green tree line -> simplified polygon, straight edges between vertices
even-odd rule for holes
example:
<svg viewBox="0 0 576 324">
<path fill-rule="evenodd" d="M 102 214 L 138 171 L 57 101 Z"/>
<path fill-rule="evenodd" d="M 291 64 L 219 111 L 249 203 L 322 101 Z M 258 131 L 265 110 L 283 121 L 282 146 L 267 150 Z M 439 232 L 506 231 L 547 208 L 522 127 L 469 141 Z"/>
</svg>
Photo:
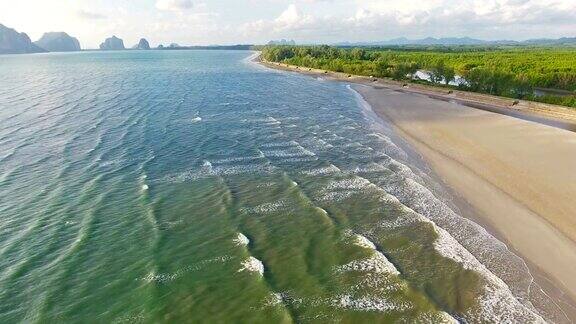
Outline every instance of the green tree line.
<svg viewBox="0 0 576 324">
<path fill-rule="evenodd" d="M 398 80 L 413 80 L 413 75 L 419 70 L 427 70 L 432 82 L 448 84 L 458 75 L 466 79 L 458 87 L 465 90 L 523 99 L 540 101 L 568 106 L 576 107 L 576 96 L 546 96 L 538 97 L 534 95 L 534 88 L 547 88 L 571 91 L 576 95 L 576 48 L 570 48 L 458 48 L 454 49 L 444 48 L 388 48 L 384 49 L 374 48 L 340 48 L 328 46 L 267 46 L 262 49 L 262 55 L 266 60 L 313 68 L 359 75 L 392 78 Z"/>
</svg>

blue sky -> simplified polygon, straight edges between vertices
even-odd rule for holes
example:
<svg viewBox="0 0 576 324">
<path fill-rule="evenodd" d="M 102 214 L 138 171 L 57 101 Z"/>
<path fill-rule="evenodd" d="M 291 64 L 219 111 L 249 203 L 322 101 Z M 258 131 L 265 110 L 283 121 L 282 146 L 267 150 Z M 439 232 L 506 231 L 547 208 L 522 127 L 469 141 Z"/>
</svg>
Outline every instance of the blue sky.
<svg viewBox="0 0 576 324">
<path fill-rule="evenodd" d="M 104 38 L 115 35 L 123 39 L 128 47 L 144 36 L 154 45 L 174 42 L 187 45 L 203 44 L 264 43 L 272 39 L 293 39 L 301 43 L 327 43 L 343 41 L 373 41 L 401 37 L 417 38 L 430 36 L 439 37 L 456 37 L 467 36 L 485 39 L 522 39 L 548 37 L 576 36 L 576 0 L 364 0 L 110 0 L 0 0 L 0 23 L 27 33 L 34 41 L 47 31 L 65 31 L 79 39 L 83 48 L 95 48 Z"/>
</svg>

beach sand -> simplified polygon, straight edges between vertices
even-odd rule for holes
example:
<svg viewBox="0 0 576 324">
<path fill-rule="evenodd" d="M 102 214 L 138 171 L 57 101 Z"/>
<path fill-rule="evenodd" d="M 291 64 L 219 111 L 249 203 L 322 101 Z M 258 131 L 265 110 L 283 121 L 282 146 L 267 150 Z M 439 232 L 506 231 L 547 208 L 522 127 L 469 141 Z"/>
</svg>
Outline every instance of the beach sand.
<svg viewBox="0 0 576 324">
<path fill-rule="evenodd" d="M 573 301 L 576 297 L 576 181 L 576 133 L 532 122 L 434 99 L 419 94 L 403 93 L 389 89 L 361 85 L 354 87 L 372 107 L 377 114 L 393 123 L 399 132 L 423 157 L 438 175 L 453 191 L 474 208 L 481 224 L 485 224 L 526 260 L 539 283 L 564 304 L 564 311 L 574 320 Z"/>
</svg>

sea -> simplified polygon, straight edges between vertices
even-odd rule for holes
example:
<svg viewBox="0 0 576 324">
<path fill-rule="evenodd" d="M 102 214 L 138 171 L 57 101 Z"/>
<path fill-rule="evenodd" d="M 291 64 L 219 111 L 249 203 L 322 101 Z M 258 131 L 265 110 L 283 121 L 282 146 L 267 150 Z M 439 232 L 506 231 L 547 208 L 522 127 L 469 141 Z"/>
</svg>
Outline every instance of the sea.
<svg viewBox="0 0 576 324">
<path fill-rule="evenodd" d="M 253 62 L 254 51 L 133 51 L 60 53 L 0 56 L 0 323 L 493 323 L 533 323 L 563 321 L 557 307 L 534 281 L 524 261 L 478 224 L 462 216 L 452 194 L 443 187 L 419 156 L 398 136 L 389 122 L 378 117 L 350 85 L 267 68 Z"/>
</svg>

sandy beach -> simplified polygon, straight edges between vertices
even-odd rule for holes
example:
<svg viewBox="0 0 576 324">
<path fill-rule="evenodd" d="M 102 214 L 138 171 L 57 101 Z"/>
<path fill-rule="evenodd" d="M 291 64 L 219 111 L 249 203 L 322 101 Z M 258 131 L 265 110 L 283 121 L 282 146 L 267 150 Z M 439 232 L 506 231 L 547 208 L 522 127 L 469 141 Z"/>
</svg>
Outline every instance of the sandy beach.
<svg viewBox="0 0 576 324">
<path fill-rule="evenodd" d="M 337 75 L 305 69 L 304 73 L 323 75 L 335 79 L 359 84 L 352 87 L 364 97 L 378 115 L 392 123 L 402 137 L 418 151 L 438 176 L 464 203 L 472 208 L 475 212 L 462 215 L 471 218 L 485 227 L 525 259 L 539 285 L 553 297 L 572 321 L 576 321 L 576 242 L 576 173 L 573 169 L 576 164 L 576 133 L 562 128 L 570 123 L 571 116 L 563 120 L 568 124 L 543 123 L 529 118 L 539 114 L 532 112 L 520 112 L 522 119 L 464 105 L 461 101 L 435 97 L 418 89 L 407 91 L 400 86 L 386 85 L 361 78 L 348 77 L 342 78 Z M 485 104 L 493 110 L 508 109 L 505 98 L 500 103 L 492 101 L 489 95 L 483 103 L 482 95 L 478 95 L 476 104 Z M 550 116 L 543 115 L 549 122 Z"/>
<path fill-rule="evenodd" d="M 576 195 L 576 175 L 572 169 L 576 164 L 576 133 L 456 104 L 431 99 L 418 95 L 401 93 L 387 89 L 377 89 L 366 86 L 355 86 L 356 90 L 371 104 L 376 113 L 390 120 L 406 140 L 418 150 L 442 180 L 476 210 L 481 223 L 485 223 L 526 259 L 533 266 L 538 267 L 555 286 L 568 293 L 573 300 L 576 295 L 576 279 L 575 275 L 576 253 L 576 205 L 573 200 Z"/>
</svg>

